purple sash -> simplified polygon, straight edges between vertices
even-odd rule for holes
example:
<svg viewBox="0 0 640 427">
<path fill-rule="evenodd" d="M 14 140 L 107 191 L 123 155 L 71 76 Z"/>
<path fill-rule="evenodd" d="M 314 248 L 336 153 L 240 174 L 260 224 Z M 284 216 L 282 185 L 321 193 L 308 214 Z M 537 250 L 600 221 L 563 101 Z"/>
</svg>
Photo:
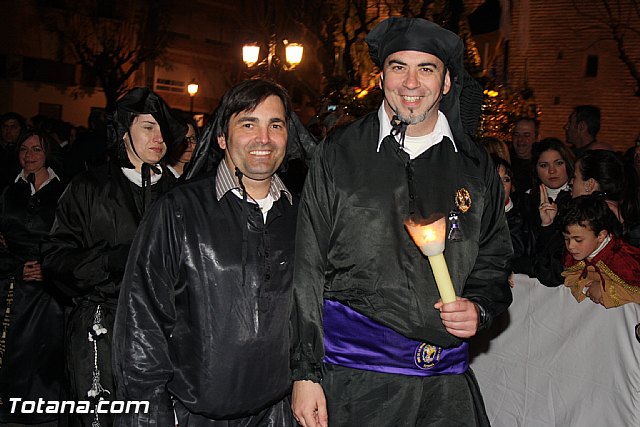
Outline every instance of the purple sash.
<svg viewBox="0 0 640 427">
<path fill-rule="evenodd" d="M 465 342 L 454 348 L 444 348 L 407 338 L 387 327 L 377 323 L 336 301 L 324 300 L 324 339 L 325 353 L 324 362 L 351 368 L 386 373 L 420 376 L 462 374 L 468 369 L 469 363 L 468 344 Z"/>
</svg>

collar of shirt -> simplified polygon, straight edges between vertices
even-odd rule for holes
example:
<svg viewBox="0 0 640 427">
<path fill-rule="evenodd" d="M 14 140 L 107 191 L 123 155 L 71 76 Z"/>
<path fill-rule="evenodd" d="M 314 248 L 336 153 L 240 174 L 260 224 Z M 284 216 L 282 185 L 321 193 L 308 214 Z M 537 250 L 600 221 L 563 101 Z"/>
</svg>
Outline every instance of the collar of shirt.
<svg viewBox="0 0 640 427">
<path fill-rule="evenodd" d="M 510 197 L 505 205 L 505 213 L 506 213 L 512 210 L 514 206 L 513 202 L 512 201 Z"/>
<path fill-rule="evenodd" d="M 228 191 L 235 190 L 234 193 L 241 198 L 241 187 L 236 176 L 232 175 L 227 166 L 225 159 L 222 159 L 217 169 L 216 182 L 216 197 L 219 202 Z M 292 195 L 278 176 L 275 173 L 272 177 L 269 190 L 269 194 L 275 203 L 281 197 L 282 191 L 286 196 L 288 201 L 292 205 Z M 255 203 L 255 201 L 248 195 L 248 199 Z"/>
<path fill-rule="evenodd" d="M 131 182 L 139 187 L 142 187 L 142 178 L 141 173 L 134 169 L 126 168 L 122 167 L 121 169 L 126 178 Z M 153 185 L 157 183 L 161 179 L 162 175 L 160 174 L 151 174 L 150 179 L 150 184 Z M 161 173 L 163 169 L 159 164 L 155 166 L 160 169 Z"/>
<path fill-rule="evenodd" d="M 60 182 L 60 179 L 57 175 L 52 169 L 48 167 L 47 170 L 49 175 L 48 179 L 44 181 L 40 188 L 41 189 L 50 182 L 54 179 L 56 179 Z M 14 182 L 18 182 L 21 179 L 25 182 L 29 184 L 31 189 L 31 195 L 35 194 L 36 190 L 34 186 L 30 183 L 29 183 L 24 175 L 24 168 L 16 178 Z"/>
<path fill-rule="evenodd" d="M 611 240 L 611 236 L 607 235 L 605 239 L 603 241 L 594 252 L 593 252 L 588 256 L 588 260 L 591 260 L 603 250 Z"/>
<path fill-rule="evenodd" d="M 555 201 L 561 191 L 571 191 L 571 188 L 567 182 L 561 187 L 556 189 L 552 189 L 548 187 L 545 186 L 547 191 L 548 196 L 552 198 Z"/>
<path fill-rule="evenodd" d="M 455 152 L 458 152 L 447 118 L 441 111 L 438 111 L 438 118 L 432 132 L 428 135 L 417 137 L 405 137 L 405 144 L 404 151 L 410 154 L 410 158 L 415 158 L 423 152 L 442 141 L 445 135 L 449 138 L 452 143 Z M 389 118 L 384 107 L 384 101 L 378 111 L 378 116 L 380 124 L 380 130 L 378 144 L 376 152 L 379 152 L 383 139 L 391 134 L 392 127 L 391 124 L 391 118 Z M 396 135 L 395 138 L 399 144 L 400 139 L 400 135 Z M 409 138 L 409 144 L 406 143 Z"/>
</svg>

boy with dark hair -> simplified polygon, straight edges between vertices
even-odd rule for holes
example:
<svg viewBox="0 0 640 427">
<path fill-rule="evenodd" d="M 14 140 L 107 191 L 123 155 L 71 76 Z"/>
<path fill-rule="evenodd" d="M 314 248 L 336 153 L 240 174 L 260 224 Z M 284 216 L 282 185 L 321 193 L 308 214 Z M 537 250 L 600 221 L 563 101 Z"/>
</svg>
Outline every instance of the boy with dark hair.
<svg viewBox="0 0 640 427">
<path fill-rule="evenodd" d="M 634 247 L 617 237 L 621 226 L 601 196 L 577 196 L 569 202 L 560 220 L 560 224 L 563 231 L 567 253 L 565 259 L 564 284 L 571 289 L 572 293 L 579 303 L 588 297 L 594 302 L 608 308 L 616 307 L 631 302 L 640 303 L 640 249 Z"/>
</svg>

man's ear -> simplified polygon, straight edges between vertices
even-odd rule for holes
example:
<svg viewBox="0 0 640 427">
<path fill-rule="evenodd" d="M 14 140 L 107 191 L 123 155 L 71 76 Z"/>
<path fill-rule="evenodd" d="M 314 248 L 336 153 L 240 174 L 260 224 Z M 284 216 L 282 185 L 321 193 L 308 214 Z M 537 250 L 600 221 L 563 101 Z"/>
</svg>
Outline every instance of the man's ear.
<svg viewBox="0 0 640 427">
<path fill-rule="evenodd" d="M 448 69 L 446 71 L 443 88 L 443 95 L 445 95 L 450 91 L 451 87 L 451 82 L 450 73 Z"/>
<path fill-rule="evenodd" d="M 379 77 L 379 80 L 378 85 L 380 89 L 383 89 L 383 83 L 384 77 L 382 72 Z"/>
<path fill-rule="evenodd" d="M 587 132 L 587 126 L 586 122 L 582 121 L 577 123 L 577 129 L 581 132 Z"/>
<path fill-rule="evenodd" d="M 224 150 L 225 148 L 226 150 L 226 140 L 224 136 L 218 136 L 217 139 L 219 147 Z"/>
</svg>

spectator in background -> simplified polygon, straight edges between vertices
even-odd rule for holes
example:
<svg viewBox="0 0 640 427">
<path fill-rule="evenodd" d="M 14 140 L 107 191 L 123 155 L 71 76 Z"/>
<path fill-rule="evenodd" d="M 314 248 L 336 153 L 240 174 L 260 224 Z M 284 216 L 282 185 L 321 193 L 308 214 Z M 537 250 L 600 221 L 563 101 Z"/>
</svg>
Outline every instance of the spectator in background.
<svg viewBox="0 0 640 427">
<path fill-rule="evenodd" d="M 186 135 L 182 143 L 177 146 L 172 152 L 167 154 L 166 164 L 168 168 L 175 177 L 178 178 L 182 176 L 186 166 L 190 161 L 193 155 L 198 139 L 195 123 L 194 121 L 188 122 L 188 120 L 185 124 L 187 131 Z"/>
<path fill-rule="evenodd" d="M 60 199 L 55 220 L 48 238 L 43 242 L 43 271 L 54 280 L 56 287 L 68 297 L 73 298 L 74 306 L 68 318 L 66 336 L 67 367 L 73 400 L 88 400 L 108 399 L 114 391 L 111 360 L 112 329 L 122 279 L 131 243 L 143 214 L 155 200 L 175 183 L 175 179 L 161 163 L 164 155 L 184 138 L 186 129 L 171 116 L 168 108 L 162 99 L 146 87 L 138 87 L 127 92 L 118 102 L 109 123 L 111 150 L 110 162 L 82 173 L 75 177 Z M 112 424 L 112 414 L 77 414 L 74 421 L 87 426 L 93 423 L 108 425 Z"/>
<path fill-rule="evenodd" d="M 519 191 L 523 192 L 532 188 L 535 182 L 534 175 L 535 168 L 532 158 L 532 149 L 533 145 L 538 139 L 538 124 L 535 119 L 523 117 L 516 121 L 512 133 L 512 150 L 510 156 L 510 162 L 514 175 L 514 184 Z"/>
<path fill-rule="evenodd" d="M 576 161 L 575 172 L 572 182 L 572 193 L 573 197 L 600 193 L 616 217 L 623 227 L 623 237 L 634 246 L 640 246 L 640 204 L 638 195 L 637 176 L 633 167 L 625 165 L 616 153 L 606 150 L 590 150 L 584 152 Z"/>
<path fill-rule="evenodd" d="M 91 111 L 88 120 L 88 129 L 83 130 L 78 132 L 74 142 L 71 146 L 66 155 L 66 161 L 65 170 L 69 179 L 82 172 L 101 165 L 107 162 L 107 139 L 105 112 L 101 110 L 96 109 Z"/>
<path fill-rule="evenodd" d="M 24 117 L 14 112 L 9 112 L 0 117 L 1 138 L 0 141 L 0 189 L 13 182 L 16 176 L 20 172 L 20 167 L 16 155 L 16 146 L 22 135 L 27 129 L 26 123 Z"/>
<path fill-rule="evenodd" d="M 566 141 L 573 149 L 576 155 L 578 155 L 587 150 L 600 149 L 609 150 L 613 151 L 613 147 L 606 143 L 597 140 L 597 135 L 600 130 L 601 124 L 601 112 L 598 107 L 591 105 L 581 105 L 574 108 L 567 121 L 564 127 L 566 137 Z"/>
<path fill-rule="evenodd" d="M 47 135 L 38 131 L 27 131 L 18 145 L 18 157 L 22 170 L 13 183 L 4 189 L 0 198 L 0 233 L 4 238 L 5 244 L 0 246 L 0 339 L 0 399 L 4 404 L 0 406 L 0 425 L 44 424 L 48 426 L 57 425 L 59 414 L 10 412 L 9 399 L 57 401 L 63 399 L 64 369 L 63 345 L 64 331 L 63 300 L 51 285 L 50 278 L 42 272 L 40 245 L 41 239 L 47 234 L 53 223 L 57 202 L 65 187 L 56 173 L 48 164 L 51 152 L 51 146 Z"/>
<path fill-rule="evenodd" d="M 558 211 L 571 199 L 569 180 L 574 174 L 574 158 L 572 153 L 563 142 L 555 138 L 546 138 L 533 145 L 532 157 L 539 185 L 520 195 L 522 209 L 529 247 L 528 254 L 513 259 L 513 272 L 522 273 L 537 278 L 544 284 L 558 285 L 557 281 L 563 268 L 562 261 L 564 246 L 564 242 L 557 224 L 554 220 Z"/>
<path fill-rule="evenodd" d="M 527 244 L 528 240 L 522 214 L 512 195 L 515 191 L 515 187 L 513 184 L 513 173 L 510 164 L 504 159 L 492 153 L 492 159 L 496 166 L 497 171 L 503 185 L 505 196 L 505 213 L 510 234 L 514 253 L 514 257 L 524 256 L 527 252 Z"/>
<path fill-rule="evenodd" d="M 640 249 L 632 246 L 618 237 L 619 223 L 605 201 L 597 196 L 578 196 L 568 203 L 560 220 L 560 227 L 563 232 L 567 251 L 565 262 L 566 268 L 563 272 L 565 286 L 569 287 L 578 303 L 589 297 L 595 304 L 600 304 L 607 308 L 617 307 L 627 303 L 640 303 Z"/>
<path fill-rule="evenodd" d="M 506 143 L 494 137 L 483 137 L 479 139 L 479 143 L 486 149 L 489 154 L 492 154 L 506 161 L 510 166 L 511 162 L 509 149 Z"/>
</svg>

